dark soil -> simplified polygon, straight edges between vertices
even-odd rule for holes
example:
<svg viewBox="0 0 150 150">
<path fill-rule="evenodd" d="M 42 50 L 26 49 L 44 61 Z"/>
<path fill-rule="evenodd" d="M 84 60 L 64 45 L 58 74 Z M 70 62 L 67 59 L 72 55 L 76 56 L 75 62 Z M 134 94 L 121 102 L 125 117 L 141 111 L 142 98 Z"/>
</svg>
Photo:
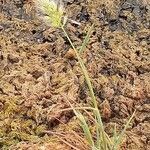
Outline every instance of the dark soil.
<svg viewBox="0 0 150 150">
<path fill-rule="evenodd" d="M 80 150 L 88 150 L 89 148 L 85 138 L 79 139 L 78 134 L 83 137 L 80 129 L 72 111 L 60 111 L 70 107 L 68 100 L 75 106 L 89 106 L 90 102 L 90 98 L 88 94 L 88 89 L 85 83 L 81 70 L 68 42 L 61 30 L 49 27 L 36 18 L 34 5 L 31 0 L 1 0 L 0 3 L 0 149 L 10 149 L 14 150 L 21 149 L 39 150 L 64 149 L 71 150 L 69 143 Z M 89 72 L 93 85 L 97 100 L 99 101 L 100 108 L 107 132 L 111 134 L 111 128 L 116 122 L 119 132 L 136 108 L 137 110 L 136 115 L 127 132 L 126 138 L 122 148 L 124 150 L 146 150 L 150 149 L 150 57 L 150 4 L 149 0 L 70 0 L 64 0 L 67 15 L 74 20 L 81 22 L 81 26 L 68 23 L 66 28 L 70 36 L 76 47 L 80 47 L 88 29 L 94 23 L 95 27 L 88 46 L 82 55 Z"/>
</svg>

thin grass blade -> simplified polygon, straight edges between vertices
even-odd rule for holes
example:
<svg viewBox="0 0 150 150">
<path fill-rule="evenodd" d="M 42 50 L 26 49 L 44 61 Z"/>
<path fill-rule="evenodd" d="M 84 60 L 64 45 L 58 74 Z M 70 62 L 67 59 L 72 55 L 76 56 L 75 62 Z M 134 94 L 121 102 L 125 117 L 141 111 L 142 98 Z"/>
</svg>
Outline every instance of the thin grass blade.
<svg viewBox="0 0 150 150">
<path fill-rule="evenodd" d="M 124 128 L 120 134 L 119 135 L 116 141 L 115 142 L 112 150 L 118 150 L 118 148 L 121 142 L 123 137 L 125 134 L 125 132 L 129 125 L 131 121 L 135 115 L 136 109 L 126 124 Z"/>
<path fill-rule="evenodd" d="M 85 50 L 86 46 L 88 43 L 93 30 L 94 26 L 94 24 L 92 24 L 92 25 L 88 31 L 88 32 L 85 38 L 79 51 L 79 55 L 80 54 Z"/>
<path fill-rule="evenodd" d="M 79 111 L 75 110 L 75 109 L 69 101 L 69 103 L 74 112 L 76 116 L 80 122 L 80 124 L 82 128 L 86 138 L 91 147 L 94 147 L 95 144 L 94 143 L 91 132 L 90 133 L 89 127 L 85 119 L 85 118 Z"/>
<path fill-rule="evenodd" d="M 113 142 L 117 141 L 117 135 L 116 126 L 116 122 L 115 124 L 113 134 Z"/>
<path fill-rule="evenodd" d="M 96 143 L 96 147 L 100 150 L 101 150 L 101 146 L 100 139 L 99 126 L 97 122 L 96 125 L 96 137 L 97 135 Z M 96 116 L 95 119 L 96 121 Z"/>
<path fill-rule="evenodd" d="M 87 140 L 92 147 L 94 146 L 94 142 L 90 131 L 89 128 L 88 124 L 87 124 L 84 116 L 83 116 L 79 111 L 77 115 L 78 119 L 80 119 L 80 123 L 82 124 L 80 124 L 82 128 L 87 139 Z"/>
</svg>

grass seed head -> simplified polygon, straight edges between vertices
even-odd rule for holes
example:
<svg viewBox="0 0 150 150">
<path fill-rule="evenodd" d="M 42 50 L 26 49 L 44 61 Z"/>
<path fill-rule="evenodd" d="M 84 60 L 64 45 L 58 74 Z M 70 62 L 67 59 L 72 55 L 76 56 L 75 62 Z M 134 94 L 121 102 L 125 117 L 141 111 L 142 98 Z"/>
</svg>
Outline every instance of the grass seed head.
<svg viewBox="0 0 150 150">
<path fill-rule="evenodd" d="M 63 25 L 62 20 L 64 13 L 64 8 L 62 2 L 59 0 L 34 0 L 35 6 L 38 12 L 40 13 L 43 20 L 45 22 L 50 25 L 54 27 L 61 27 Z"/>
</svg>

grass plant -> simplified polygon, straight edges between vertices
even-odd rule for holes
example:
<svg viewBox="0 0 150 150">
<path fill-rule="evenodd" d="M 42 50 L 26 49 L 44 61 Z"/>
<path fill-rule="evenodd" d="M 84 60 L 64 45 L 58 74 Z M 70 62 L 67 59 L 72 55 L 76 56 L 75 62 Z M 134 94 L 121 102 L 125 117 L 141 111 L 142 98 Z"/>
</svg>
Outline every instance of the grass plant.
<svg viewBox="0 0 150 150">
<path fill-rule="evenodd" d="M 65 24 L 66 24 L 68 20 L 66 16 L 64 16 L 64 9 L 62 3 L 58 0 L 35 0 L 35 4 L 38 11 L 40 11 L 43 15 L 43 21 L 56 28 L 60 28 L 61 29 L 68 40 L 77 57 L 79 63 L 84 76 L 89 90 L 89 92 L 91 99 L 93 109 L 91 110 L 93 113 L 95 123 L 96 131 L 96 140 L 93 136 L 90 130 L 90 127 L 88 123 L 88 118 L 87 118 L 83 115 L 79 109 L 75 109 L 70 103 L 70 105 L 79 121 L 82 128 L 85 136 L 92 150 L 117 150 L 119 149 L 122 142 L 123 137 L 125 134 L 125 132 L 129 125 L 135 114 L 135 111 L 132 115 L 121 132 L 122 133 L 117 134 L 116 132 L 116 128 L 114 128 L 114 133 L 113 137 L 109 137 L 109 135 L 105 132 L 104 127 L 101 116 L 100 111 L 99 112 L 97 101 L 94 93 L 92 84 L 87 70 L 82 58 L 81 57 L 82 52 L 84 51 L 87 45 L 94 27 L 94 25 L 92 25 L 88 32 L 86 37 L 82 44 L 80 50 L 76 49 L 67 32 L 65 28 Z"/>
</svg>

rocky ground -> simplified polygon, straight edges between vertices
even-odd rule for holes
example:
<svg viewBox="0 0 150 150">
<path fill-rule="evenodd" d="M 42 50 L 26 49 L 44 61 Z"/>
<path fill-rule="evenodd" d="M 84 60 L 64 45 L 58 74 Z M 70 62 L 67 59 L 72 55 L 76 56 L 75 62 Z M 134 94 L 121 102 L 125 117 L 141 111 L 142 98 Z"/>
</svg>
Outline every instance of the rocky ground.
<svg viewBox="0 0 150 150">
<path fill-rule="evenodd" d="M 35 13 L 34 5 L 31 0 L 1 0 L 0 3 L 0 149 L 4 150 L 10 149 L 14 150 L 21 149 L 39 150 L 64 149 L 88 150 L 89 148 L 80 128 L 76 118 L 71 110 L 61 111 L 70 107 L 68 101 L 75 106 L 89 106 L 90 100 L 86 84 L 77 60 L 67 40 L 61 30 L 47 26 L 39 20 Z M 66 28 L 72 40 L 77 48 L 81 46 L 83 40 L 90 26 L 94 23 L 95 27 L 89 43 L 82 55 L 89 72 L 93 85 L 95 94 L 99 104 L 104 124 L 107 132 L 111 135 L 112 126 L 116 123 L 119 131 L 121 130 L 136 108 L 137 111 L 135 117 L 127 132 L 124 144 L 121 149 L 124 150 L 150 150 L 150 71 L 150 4 L 149 0 L 71 0 L 64 0 L 67 15 L 72 19 L 81 23 L 81 27 L 71 23 L 67 24 Z"/>
</svg>

